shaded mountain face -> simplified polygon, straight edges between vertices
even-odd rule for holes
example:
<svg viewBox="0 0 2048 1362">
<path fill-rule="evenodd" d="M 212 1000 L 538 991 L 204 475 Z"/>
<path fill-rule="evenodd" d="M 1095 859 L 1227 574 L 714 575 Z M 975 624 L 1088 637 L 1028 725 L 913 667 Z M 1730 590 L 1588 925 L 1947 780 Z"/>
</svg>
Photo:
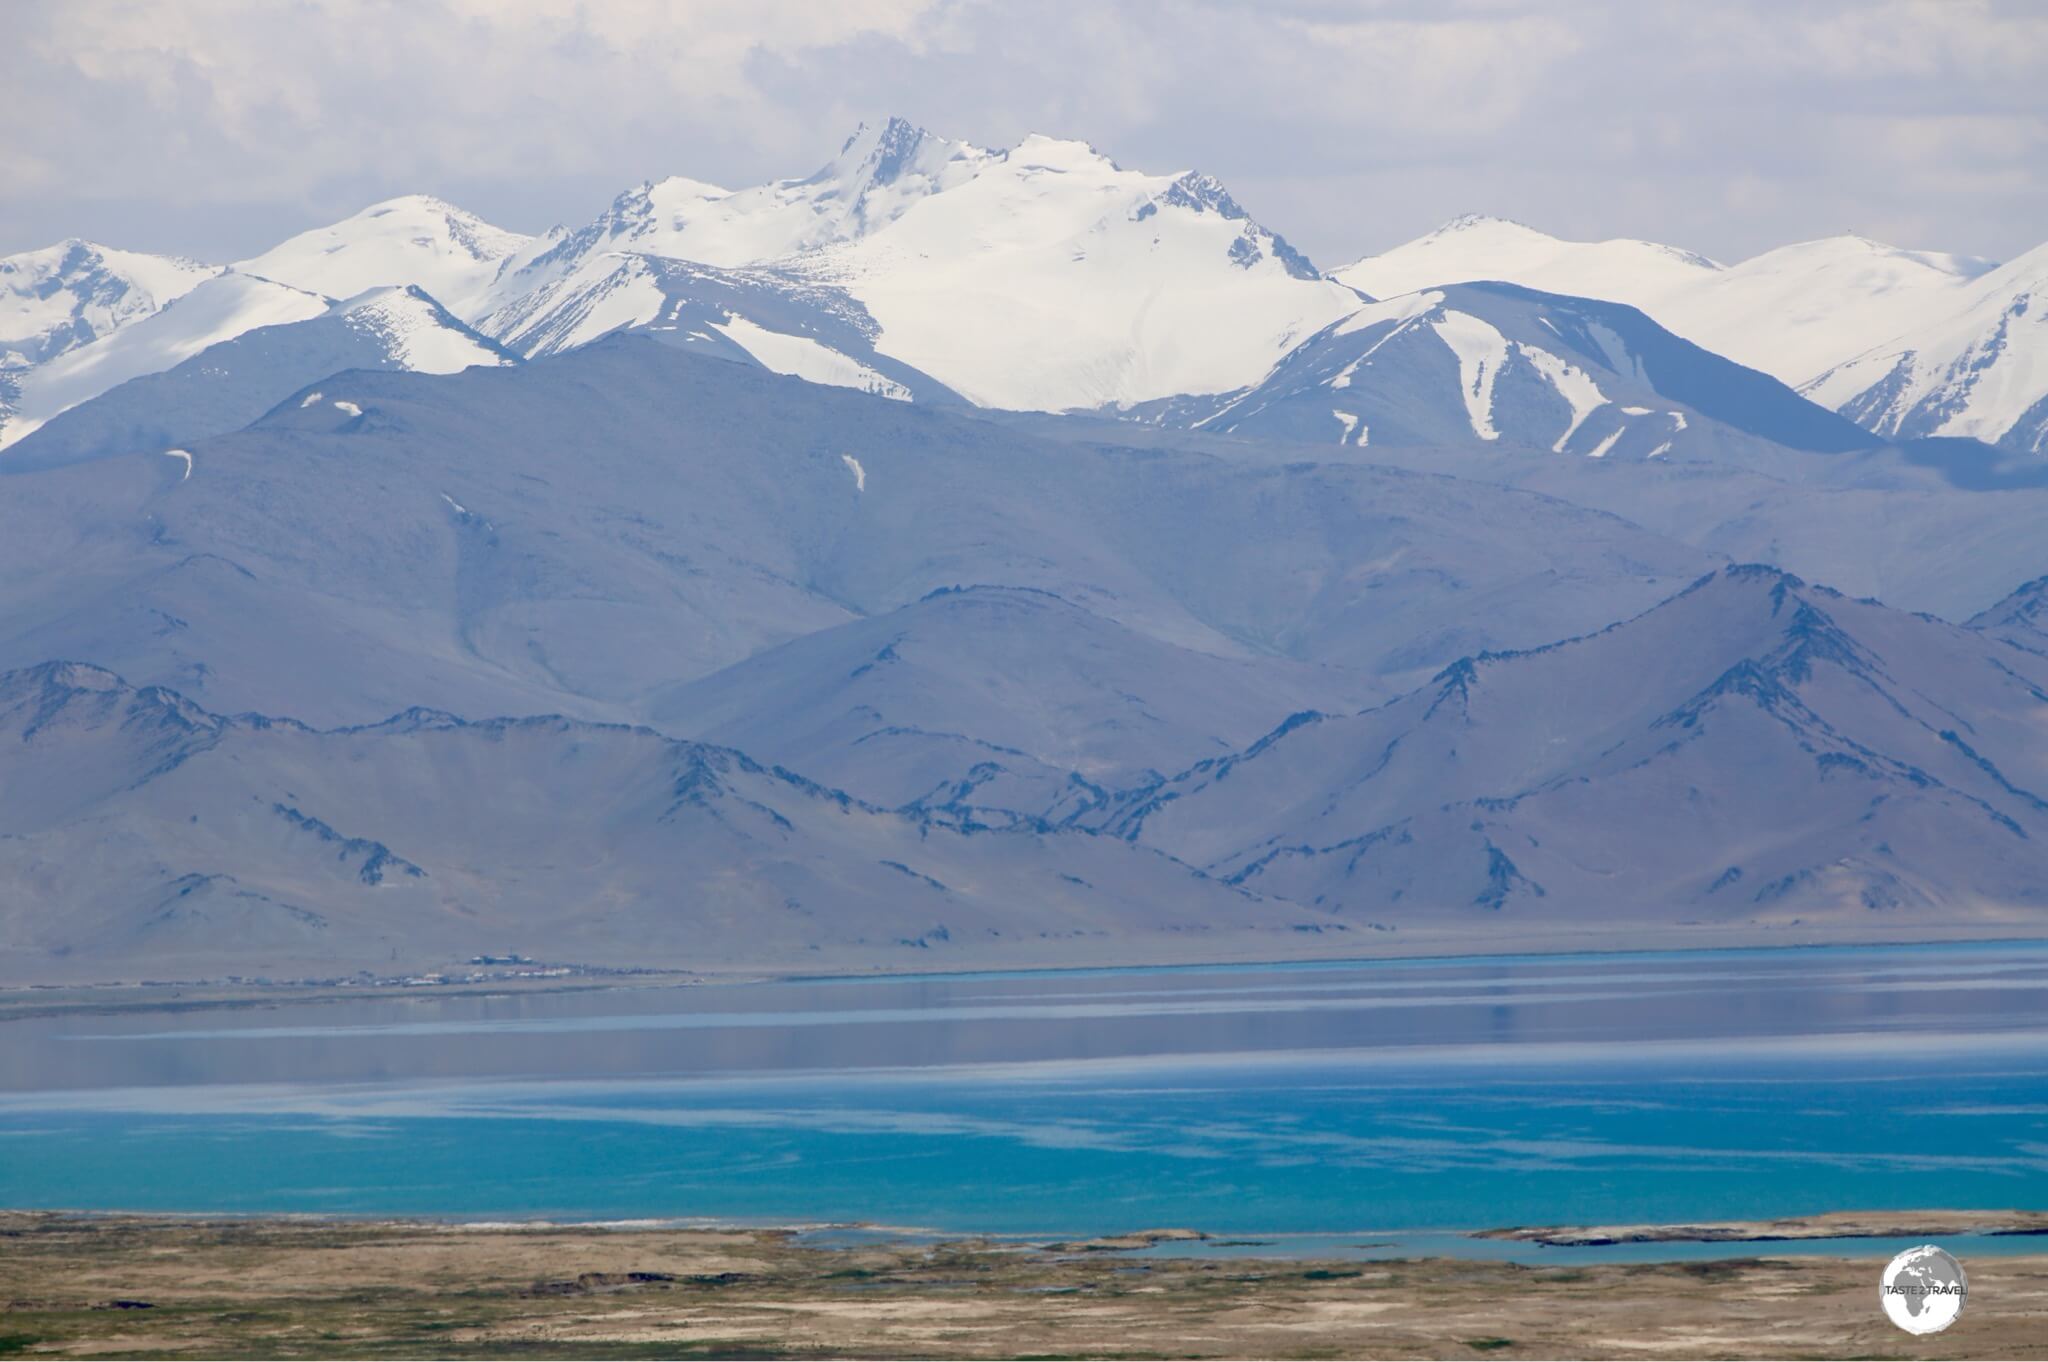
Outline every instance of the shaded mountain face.
<svg viewBox="0 0 2048 1362">
<path fill-rule="evenodd" d="M 1330 458 L 1347 457 L 1541 492 L 1574 504 L 1600 509 L 1731 562 L 1766 562 L 1858 596 L 1875 597 L 1896 608 L 1930 612 L 1951 620 L 1964 621 L 2048 568 L 2038 529 L 2048 511 L 2048 466 L 2028 473 L 2017 456 L 2001 456 L 1978 442 L 1953 442 L 1969 455 L 1946 465 L 1923 443 L 1819 458 L 1773 445 L 1748 445 L 1758 458 L 1747 467 L 1733 466 L 1723 454 L 1632 461 L 1559 456 L 1511 445 L 1322 447 Z M 1203 440 L 1199 431 L 1179 439 Z"/>
<path fill-rule="evenodd" d="M 0 977 L 193 977 L 194 973 L 293 977 L 394 969 L 511 950 L 547 958 L 626 967 L 755 964 L 797 969 L 853 959 L 914 965 L 938 944 L 968 958 L 1024 945 L 1051 959 L 1115 942 L 1173 954 L 1188 935 L 1247 951 L 1328 917 L 1231 891 L 1147 850 L 1079 831 L 966 833 L 882 811 L 726 748 L 674 741 L 648 730 L 544 718 L 479 722 L 417 709 L 369 727 L 321 732 L 287 720 L 212 714 L 167 689 L 130 687 L 112 673 L 73 663 L 0 674 L 0 741 L 8 747 L 10 778 L 1 790 Z"/>
<path fill-rule="evenodd" d="M 1044 590 L 970 585 L 939 589 L 902 608 L 819 631 L 652 698 L 647 710 L 659 727 L 743 748 L 881 804 L 963 824 L 1066 823 L 1104 805 L 1112 792 L 1180 768 L 1195 754 L 1228 752 L 1265 732 L 1278 714 L 1313 705 L 1356 703 L 1373 687 L 1356 673 L 1273 658 L 1221 657 L 1148 637 Z"/>
<path fill-rule="evenodd" d="M 321 731 L 286 719 L 214 713 L 163 687 L 136 688 L 102 668 L 59 662 L 0 674 L 0 731 L 12 777 L 0 790 L 0 974 L 14 978 L 309 976 L 408 969 L 489 953 L 622 966 L 787 968 L 1288 954 L 1309 934 L 1333 948 L 1365 931 L 1441 934 L 1844 924 L 1901 931 L 2035 921 L 2048 904 L 2048 758 L 2032 735 L 2048 693 L 2048 659 L 1970 630 L 1844 598 L 1766 568 L 1718 571 L 1657 609 L 1552 648 L 1463 659 L 1419 691 L 1353 716 L 1301 712 L 1243 749 L 1075 805 L 1067 826 L 1015 818 L 999 828 L 928 800 L 893 811 L 727 747 L 558 717 L 472 721 L 418 708 L 371 725 Z M 916 612 L 898 612 L 899 657 L 871 659 L 869 675 L 917 669 L 929 682 L 872 688 L 782 660 L 690 697 L 733 727 L 755 722 L 738 684 L 755 680 L 800 720 L 789 742 L 867 779 L 903 779 L 917 752 L 853 735 L 840 702 L 790 695 L 805 684 L 846 698 L 950 703 L 934 721 L 978 718 L 921 638 Z M 1024 594 L 980 590 L 934 598 L 949 611 L 1007 610 Z M 1096 711 L 1118 723 L 1115 668 L 1096 677 Z M 1086 721 L 1062 715 L 1036 737 L 1085 734 Z M 1034 775 L 1015 754 L 998 784 L 1021 789 Z M 1001 689 L 987 669 L 967 669 L 970 684 Z"/>
<path fill-rule="evenodd" d="M 2005 598 L 1968 620 L 1968 627 L 2028 651 L 2048 655 L 2048 577 L 2040 577 L 2024 583 Z"/>
<path fill-rule="evenodd" d="M 2038 718 L 2048 700 L 2048 662 L 1975 631 L 1841 597 L 1769 568 L 1718 571 L 1660 607 L 1596 634 L 1538 650 L 1466 658 L 1408 697 L 1354 716 L 1299 715 L 1250 747 L 1133 795 L 1107 826 L 1262 893 L 1381 921 L 1626 921 L 1647 913 L 1706 923 L 2022 919 L 2048 904 L 2048 751 L 2038 740 Z"/>
<path fill-rule="evenodd" d="M 617 337 L 542 363 L 437 376 L 352 371 L 290 397 L 245 432 L 189 446 L 190 464 L 155 453 L 6 477 L 0 504 L 0 663 L 19 667 L 58 657 L 91 659 L 143 684 L 171 684 L 216 711 L 291 712 L 319 724 L 366 722 L 416 703 L 468 714 L 557 711 L 602 718 L 642 717 L 651 697 L 806 634 L 905 607 L 940 587 L 990 585 L 1044 589 L 1144 639 L 1227 658 L 1314 663 L 1363 673 L 1356 704 L 1479 648 L 1528 646 L 1644 608 L 1713 562 L 1614 518 L 1538 495 L 1371 467 L 1269 464 L 1036 439 L 989 422 L 697 358 L 642 337 Z"/>
<path fill-rule="evenodd" d="M 1258 386 L 1208 402 L 1182 400 L 1159 410 L 1159 419 L 1218 432 L 1357 446 L 1501 442 L 1599 458 L 1638 459 L 1687 454 L 1735 457 L 1741 445 L 1765 444 L 1753 457 L 1775 465 L 1786 449 L 1835 453 L 1874 446 L 1876 438 L 1779 383 L 1674 336 L 1632 307 L 1542 293 L 1506 284 L 1463 284 L 1368 304 L 1295 348 Z"/>
<path fill-rule="evenodd" d="M 516 358 L 453 317 L 422 289 L 409 287 L 373 290 L 305 320 L 258 328 L 212 345 L 165 371 L 130 379 L 92 401 L 63 412 L 22 439 L 4 456 L 11 471 L 130 453 L 160 453 L 243 428 L 282 401 L 323 378 L 347 370 L 398 370 L 447 374 L 470 366 L 516 363 Z"/>
</svg>

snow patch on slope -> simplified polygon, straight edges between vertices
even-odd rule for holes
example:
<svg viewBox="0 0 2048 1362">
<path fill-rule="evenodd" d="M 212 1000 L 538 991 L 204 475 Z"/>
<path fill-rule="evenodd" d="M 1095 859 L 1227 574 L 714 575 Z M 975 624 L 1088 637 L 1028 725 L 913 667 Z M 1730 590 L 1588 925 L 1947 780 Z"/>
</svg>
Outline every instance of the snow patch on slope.
<svg viewBox="0 0 2048 1362">
<path fill-rule="evenodd" d="M 376 337 L 398 367 L 415 372 L 435 374 L 454 373 L 473 366 L 498 366 L 508 362 L 504 355 L 484 343 L 422 291 L 408 288 L 379 288 L 337 305 L 333 311 L 353 328 Z"/>
<path fill-rule="evenodd" d="M 1516 348 L 1568 403 L 1572 413 L 1569 425 L 1552 446 L 1553 452 L 1561 452 L 1588 416 L 1609 401 L 1589 373 L 1540 348 L 1519 343 Z"/>
<path fill-rule="evenodd" d="M 1459 386 L 1474 433 L 1483 440 L 1496 440 L 1500 437 L 1492 422 L 1494 386 L 1508 355 L 1508 341 L 1497 329 L 1479 318 L 1463 312 L 1447 311 L 1432 323 L 1433 329 L 1457 357 L 1460 373 Z"/>
<path fill-rule="evenodd" d="M 740 315 L 731 315 L 726 322 L 710 324 L 771 371 L 827 385 L 853 388 L 895 400 L 909 401 L 912 395 L 909 389 L 869 367 L 809 337 L 797 336 L 769 330 Z"/>
</svg>

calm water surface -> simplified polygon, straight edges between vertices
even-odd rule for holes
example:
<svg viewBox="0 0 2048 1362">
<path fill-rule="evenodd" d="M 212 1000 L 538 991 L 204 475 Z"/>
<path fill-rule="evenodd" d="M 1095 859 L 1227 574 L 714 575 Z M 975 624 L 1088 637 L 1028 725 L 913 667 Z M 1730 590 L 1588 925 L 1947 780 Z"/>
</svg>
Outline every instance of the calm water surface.
<svg viewBox="0 0 2048 1362">
<path fill-rule="evenodd" d="M 61 1015 L 0 1023 L 0 1205 L 95 1209 L 876 1223 L 950 1231 L 1074 1235 L 1170 1224 L 1275 1240 L 1234 1251 L 1386 1253 L 1431 1244 L 1506 1255 L 1436 1231 L 1511 1224 L 1761 1217 L 1845 1209 L 2048 1207 L 2048 944 L 1735 951 L 841 980 L 473 998 L 434 996 L 172 1012 Z M 2040 1241 L 2002 1240 L 1971 1251 L 2019 1250 Z"/>
</svg>

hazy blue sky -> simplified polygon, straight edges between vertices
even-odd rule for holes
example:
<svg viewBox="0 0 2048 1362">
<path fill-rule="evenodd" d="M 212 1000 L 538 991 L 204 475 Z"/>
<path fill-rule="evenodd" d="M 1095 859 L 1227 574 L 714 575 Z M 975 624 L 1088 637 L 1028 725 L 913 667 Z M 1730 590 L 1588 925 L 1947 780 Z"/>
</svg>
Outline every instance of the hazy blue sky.
<svg viewBox="0 0 2048 1362">
<path fill-rule="evenodd" d="M 1215 172 L 1255 214 L 1328 266 L 1397 243 L 1466 210 L 1509 215 L 1563 236 L 1647 236 L 1732 259 L 1783 242 L 1851 230 L 1904 245 L 2006 257 L 2048 238 L 2048 7 L 2040 0 L 1437 0 L 585 0 L 0 0 L 0 78 L 9 120 L 0 144 L 0 254 L 74 235 L 225 261 L 398 192 L 433 191 L 512 229 L 586 220 L 628 184 L 675 172 L 734 186 L 807 173 L 825 160 L 858 120 L 896 112 L 948 136 L 1000 147 L 1032 130 L 1083 138 L 1135 168 Z"/>
</svg>

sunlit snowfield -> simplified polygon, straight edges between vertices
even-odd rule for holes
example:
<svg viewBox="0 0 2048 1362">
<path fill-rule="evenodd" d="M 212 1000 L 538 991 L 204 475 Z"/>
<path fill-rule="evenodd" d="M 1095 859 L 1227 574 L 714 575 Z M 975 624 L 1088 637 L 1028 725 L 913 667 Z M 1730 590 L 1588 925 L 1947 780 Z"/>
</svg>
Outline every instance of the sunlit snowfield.
<svg viewBox="0 0 2048 1362">
<path fill-rule="evenodd" d="M 687 1217 L 1069 1235 L 1171 1225 L 1360 1253 L 1436 1244 L 1429 1231 L 1509 1225 L 1778 1216 L 1850 1209 L 2048 1206 L 2048 944 L 1992 944 L 971 975 L 471 998 L 441 997 L 122 1015 L 66 1015 L 0 1024 L 0 1205 L 178 1211 L 389 1213 L 576 1219 Z"/>
</svg>

